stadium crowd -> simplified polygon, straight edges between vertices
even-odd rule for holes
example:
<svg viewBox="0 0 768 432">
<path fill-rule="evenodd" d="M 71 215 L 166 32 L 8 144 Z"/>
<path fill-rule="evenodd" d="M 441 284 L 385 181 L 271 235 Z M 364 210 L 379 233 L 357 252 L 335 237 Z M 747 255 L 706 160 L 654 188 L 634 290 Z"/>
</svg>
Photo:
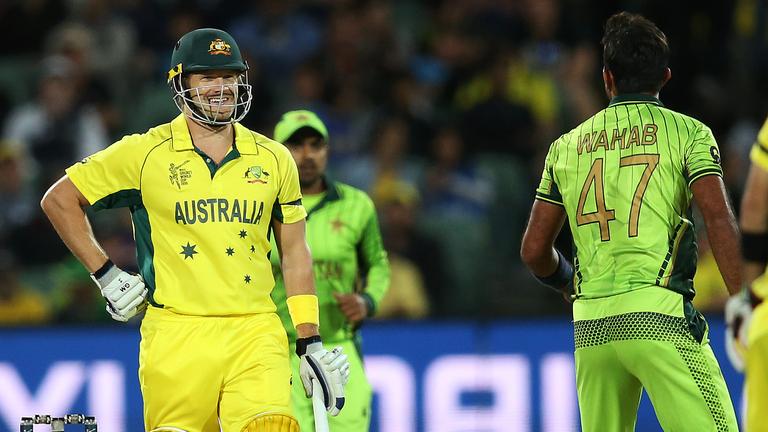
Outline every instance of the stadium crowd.
<svg viewBox="0 0 768 432">
<path fill-rule="evenodd" d="M 557 294 L 539 286 L 523 267 L 519 257 L 520 240 L 549 142 L 607 105 L 601 81 L 600 36 L 604 19 L 621 9 L 642 13 L 656 22 L 671 40 L 673 78 L 660 95 L 668 107 L 693 116 L 711 126 L 721 147 L 725 178 L 734 202 L 738 202 L 747 171 L 749 150 L 768 111 L 768 81 L 760 79 L 768 68 L 768 9 L 760 1 L 702 2 L 551 0 L 253 0 L 13 0 L 0 3 L 0 141 L 0 324 L 30 324 L 110 321 L 96 287 L 44 218 L 38 203 L 45 188 L 63 174 L 64 168 L 129 133 L 141 132 L 178 115 L 165 79 L 173 44 L 184 33 L 201 26 L 227 29 L 238 41 L 248 61 L 255 100 L 243 124 L 270 137 L 279 113 L 296 108 L 316 111 L 329 127 L 332 177 L 367 191 L 376 203 L 392 268 L 392 286 L 382 318 L 469 317 L 483 318 L 562 313 L 569 309 Z M 94 229 L 112 260 L 121 268 L 136 269 L 130 218 L 127 210 L 93 213 Z M 699 232 L 698 308 L 719 311 L 727 295 L 703 233 Z M 558 246 L 569 251 L 567 232 Z"/>
</svg>

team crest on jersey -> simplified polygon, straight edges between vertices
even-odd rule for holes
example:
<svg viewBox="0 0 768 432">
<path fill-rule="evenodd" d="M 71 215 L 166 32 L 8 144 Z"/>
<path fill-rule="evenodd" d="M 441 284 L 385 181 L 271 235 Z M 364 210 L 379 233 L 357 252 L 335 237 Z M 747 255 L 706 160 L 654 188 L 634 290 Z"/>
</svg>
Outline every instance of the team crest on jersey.
<svg viewBox="0 0 768 432">
<path fill-rule="evenodd" d="M 169 166 L 169 179 L 172 185 L 174 185 L 179 189 L 187 185 L 192 176 L 192 171 L 183 167 L 190 161 L 188 159 L 180 164 L 171 163 Z"/>
<path fill-rule="evenodd" d="M 222 55 L 231 56 L 231 45 L 219 38 L 214 39 L 216 40 L 211 41 L 208 51 L 210 55 Z"/>
<path fill-rule="evenodd" d="M 251 166 L 245 171 L 244 176 L 248 183 L 254 184 L 255 183 L 266 184 L 269 176 L 269 173 L 263 170 L 261 166 Z"/>
</svg>

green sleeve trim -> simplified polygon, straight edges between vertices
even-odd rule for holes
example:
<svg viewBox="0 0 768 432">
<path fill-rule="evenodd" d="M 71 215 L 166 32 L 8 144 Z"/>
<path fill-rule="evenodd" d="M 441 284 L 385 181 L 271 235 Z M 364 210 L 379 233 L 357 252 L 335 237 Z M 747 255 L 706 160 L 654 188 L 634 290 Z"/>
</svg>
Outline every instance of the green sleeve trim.
<svg viewBox="0 0 768 432">
<path fill-rule="evenodd" d="M 284 223 L 284 214 L 283 216 L 281 205 L 277 199 L 276 199 L 273 205 L 272 211 L 272 215 L 274 219 L 278 220 L 280 223 Z"/>
<path fill-rule="evenodd" d="M 126 189 L 113 193 L 102 198 L 92 204 L 92 208 L 97 211 L 105 209 L 128 207 L 142 205 L 140 191 L 136 189 Z"/>
<path fill-rule="evenodd" d="M 551 203 L 559 206 L 564 207 L 564 204 L 556 199 L 552 197 L 545 195 L 541 193 L 536 193 L 536 194 L 535 198 L 539 200 Z"/>
<path fill-rule="evenodd" d="M 301 198 L 292 201 L 281 205 L 302 205 L 302 201 Z"/>
<path fill-rule="evenodd" d="M 722 172 L 720 168 L 706 168 L 698 171 L 689 177 L 688 186 L 690 187 L 694 182 L 702 177 L 710 175 L 716 175 L 722 178 Z"/>
<path fill-rule="evenodd" d="M 371 295 L 365 292 L 364 292 L 360 294 L 361 296 L 364 300 L 366 304 L 367 308 L 367 317 L 372 317 L 375 315 L 377 308 L 377 304 Z"/>
</svg>

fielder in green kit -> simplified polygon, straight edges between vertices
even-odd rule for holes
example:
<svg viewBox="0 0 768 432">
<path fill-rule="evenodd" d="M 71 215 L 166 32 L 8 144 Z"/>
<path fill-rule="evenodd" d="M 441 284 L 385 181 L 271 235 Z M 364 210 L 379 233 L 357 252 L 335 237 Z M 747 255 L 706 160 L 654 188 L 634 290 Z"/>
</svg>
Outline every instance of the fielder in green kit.
<svg viewBox="0 0 768 432">
<path fill-rule="evenodd" d="M 376 211 L 370 198 L 362 191 L 345 184 L 331 181 L 325 174 L 328 155 L 328 132 L 322 121 L 313 112 L 301 110 L 285 113 L 275 128 L 274 138 L 288 147 L 298 166 L 303 204 L 307 211 L 307 240 L 312 256 L 320 310 L 320 332 L 323 343 L 342 347 L 349 357 L 351 377 L 345 387 L 346 405 L 338 416 L 328 418 L 330 429 L 344 432 L 369 431 L 372 392 L 364 372 L 357 329 L 365 318 L 372 316 L 389 286 L 390 274 L 388 261 L 382 242 Z M 277 249 L 273 246 L 271 258 L 275 280 L 272 296 L 288 335 L 293 353 L 296 335 L 285 303 L 286 295 Z M 303 432 L 315 431 L 311 400 L 306 397 L 300 380 L 293 379 L 292 408 Z M 294 378 L 299 375 L 299 357 L 292 353 L 291 358 Z"/>
<path fill-rule="evenodd" d="M 723 186 L 718 147 L 710 129 L 699 121 L 664 107 L 658 99 L 659 91 L 671 76 L 667 38 L 654 24 L 639 15 L 620 13 L 610 18 L 605 26 L 603 80 L 611 101 L 609 106 L 555 141 L 550 147 L 521 249 L 522 258 L 539 281 L 568 295 L 573 301 L 577 387 L 583 431 L 633 431 L 642 390 L 648 393 L 662 428 L 668 431 L 738 431 L 734 410 L 721 371 L 709 345 L 707 323 L 691 303 L 695 293 L 692 281 L 696 269 L 697 249 L 689 204 L 693 198 L 702 214 L 715 258 L 730 293 L 738 293 L 742 281 L 738 229 Z M 573 234 L 574 250 L 573 265 L 552 245 L 566 219 Z"/>
</svg>

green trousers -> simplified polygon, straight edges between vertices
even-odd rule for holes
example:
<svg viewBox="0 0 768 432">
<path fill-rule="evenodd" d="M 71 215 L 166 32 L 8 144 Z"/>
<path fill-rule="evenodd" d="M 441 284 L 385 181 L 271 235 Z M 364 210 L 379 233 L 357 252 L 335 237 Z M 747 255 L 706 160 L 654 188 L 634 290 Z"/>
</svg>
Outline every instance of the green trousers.
<svg viewBox="0 0 768 432">
<path fill-rule="evenodd" d="M 647 392 L 660 424 L 665 431 L 738 431 L 734 409 L 721 371 L 708 342 L 707 328 L 702 316 L 678 294 L 659 288 L 650 288 L 606 298 L 576 301 L 574 308 L 576 378 L 580 412 L 583 431 L 634 431 L 638 406 L 643 388 Z"/>
<path fill-rule="evenodd" d="M 330 350 L 337 346 L 341 346 L 348 357 L 350 364 L 350 374 L 349 381 L 345 387 L 345 405 L 337 417 L 327 416 L 330 432 L 365 432 L 369 430 L 372 395 L 372 389 L 366 377 L 361 356 L 352 340 L 335 343 L 324 343 L 325 348 Z M 295 345 L 291 345 L 292 387 L 291 402 L 292 410 L 299 423 L 301 432 L 315 432 L 312 403 L 312 399 L 306 398 L 299 374 L 299 359 L 295 354 Z"/>
</svg>

